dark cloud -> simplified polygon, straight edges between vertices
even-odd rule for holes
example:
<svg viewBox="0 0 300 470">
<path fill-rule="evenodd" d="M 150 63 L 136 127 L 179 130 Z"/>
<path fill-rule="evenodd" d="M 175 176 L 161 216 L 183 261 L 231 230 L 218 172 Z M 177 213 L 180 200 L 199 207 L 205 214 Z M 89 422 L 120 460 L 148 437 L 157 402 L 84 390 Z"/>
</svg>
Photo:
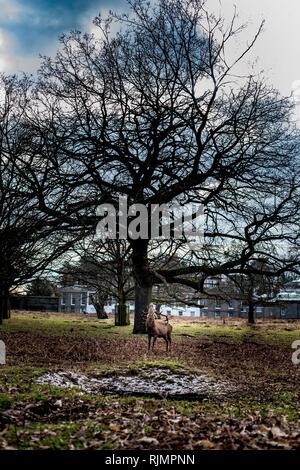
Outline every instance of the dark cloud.
<svg viewBox="0 0 300 470">
<path fill-rule="evenodd" d="M 125 4 L 125 0 L 20 0 L 15 0 L 16 5 L 15 14 L 11 15 L 4 15 L 0 16 L 0 29 L 11 36 L 14 41 L 16 54 L 34 55 L 47 53 L 48 46 L 54 43 L 61 33 L 76 29 L 82 30 L 88 27 L 88 23 L 103 9 L 114 8 L 121 4 Z M 14 0 L 2 0 L 2 4 L 7 4 L 11 1 L 10 6 L 14 5 Z"/>
</svg>

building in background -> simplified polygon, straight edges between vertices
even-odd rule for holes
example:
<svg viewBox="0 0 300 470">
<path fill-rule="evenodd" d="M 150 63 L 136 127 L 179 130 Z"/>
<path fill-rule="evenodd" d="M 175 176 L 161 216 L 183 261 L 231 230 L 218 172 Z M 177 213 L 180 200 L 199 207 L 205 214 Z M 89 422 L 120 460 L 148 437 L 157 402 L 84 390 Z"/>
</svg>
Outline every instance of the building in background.
<svg viewBox="0 0 300 470">
<path fill-rule="evenodd" d="M 204 293 L 196 294 L 191 288 L 180 285 L 167 286 L 161 285 L 154 285 L 152 295 L 153 302 L 161 313 L 165 315 L 183 317 L 210 318 L 247 318 L 249 311 L 247 300 L 248 292 L 239 290 L 233 283 L 229 283 L 227 277 L 223 275 L 208 277 L 204 283 Z M 286 284 L 285 289 L 281 291 L 272 300 L 268 300 L 266 295 L 256 295 L 254 299 L 255 317 L 260 318 L 270 317 L 275 318 L 300 318 L 300 280 Z M 59 307 L 60 311 L 92 314 L 96 313 L 95 303 L 96 289 L 85 286 L 79 280 L 61 287 Z M 113 298 L 109 298 L 103 309 L 106 314 L 115 314 L 117 301 Z M 126 303 L 130 313 L 134 313 L 134 301 L 130 300 Z"/>
<path fill-rule="evenodd" d="M 94 304 L 96 293 L 96 291 L 86 286 L 75 284 L 77 285 L 62 287 L 60 290 L 59 311 L 69 313 L 77 313 L 96 314 L 96 309 Z M 112 299 L 107 302 L 104 309 L 107 314 L 115 314 L 116 302 Z M 134 302 L 132 301 L 128 303 L 130 313 L 134 311 Z"/>
<path fill-rule="evenodd" d="M 246 301 L 238 298 L 224 299 L 219 296 L 220 290 L 220 285 L 215 280 L 206 286 L 207 295 L 201 294 L 195 305 L 188 305 L 188 303 L 184 303 L 184 296 L 182 296 L 182 302 L 178 302 L 171 299 L 162 298 L 161 303 L 158 302 L 158 292 L 156 286 L 154 286 L 154 302 L 158 306 L 162 314 L 170 316 L 188 317 L 209 318 L 247 318 L 248 314 L 248 307 Z M 50 311 L 55 312 L 96 314 L 94 303 L 96 291 L 89 287 L 76 284 L 75 285 L 63 287 L 59 289 L 59 297 L 16 295 L 11 296 L 11 308 L 15 310 Z M 286 284 L 273 299 L 269 300 L 262 299 L 262 303 L 257 303 L 255 307 L 255 313 L 257 318 L 291 319 L 300 319 L 300 278 Z M 115 299 L 110 299 L 104 307 L 106 314 L 115 314 L 116 304 Z M 127 303 L 130 313 L 134 313 L 134 301 L 131 300 Z M 186 301 L 190 301 L 190 292 L 186 291 Z"/>
<path fill-rule="evenodd" d="M 300 279 L 296 279 L 285 284 L 283 288 L 279 292 L 276 297 L 267 303 L 265 309 L 265 314 L 271 318 L 300 319 Z"/>
</svg>

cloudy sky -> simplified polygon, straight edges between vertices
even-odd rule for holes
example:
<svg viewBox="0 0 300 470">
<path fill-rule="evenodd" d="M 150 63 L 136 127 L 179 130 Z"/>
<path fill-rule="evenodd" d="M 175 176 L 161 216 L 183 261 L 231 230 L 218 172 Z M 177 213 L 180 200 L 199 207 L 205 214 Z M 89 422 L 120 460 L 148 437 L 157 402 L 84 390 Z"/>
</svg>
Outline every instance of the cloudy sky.
<svg viewBox="0 0 300 470">
<path fill-rule="evenodd" d="M 8 72 L 34 71 L 39 63 L 39 54 L 46 55 L 53 55 L 57 47 L 57 38 L 59 34 L 73 30 L 90 31 L 92 27 L 92 19 L 101 11 L 106 11 L 110 8 L 114 9 L 126 1 L 122 0 L 0 0 L 0 70 Z"/>
<path fill-rule="evenodd" d="M 46 55 L 53 55 L 57 47 L 57 38 L 60 33 L 75 29 L 83 31 L 92 31 L 92 18 L 99 12 L 106 12 L 109 8 L 123 10 L 126 5 L 126 0 L 0 0 L 0 71 L 10 72 L 34 71 L 39 63 L 39 54 Z M 263 34 L 258 41 L 251 55 L 251 60 L 258 59 L 257 67 L 264 70 L 270 81 L 284 94 L 289 94 L 293 88 L 300 103 L 300 59 L 298 49 L 300 42 L 300 0 L 207 0 L 208 6 L 215 10 L 222 10 L 225 17 L 229 18 L 233 10 L 233 4 L 237 5 L 241 23 L 250 20 L 249 33 L 253 32 L 261 20 L 265 17 L 266 22 Z"/>
</svg>

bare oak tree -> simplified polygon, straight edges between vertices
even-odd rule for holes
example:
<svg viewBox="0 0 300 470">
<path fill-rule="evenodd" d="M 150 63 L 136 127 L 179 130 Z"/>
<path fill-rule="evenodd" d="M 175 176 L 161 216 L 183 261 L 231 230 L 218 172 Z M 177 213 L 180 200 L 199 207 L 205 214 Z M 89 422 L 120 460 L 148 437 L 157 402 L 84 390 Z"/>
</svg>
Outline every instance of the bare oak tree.
<svg viewBox="0 0 300 470">
<path fill-rule="evenodd" d="M 30 176 L 35 178 L 29 178 L 28 169 L 33 160 L 28 150 L 28 145 L 32 140 L 32 136 L 28 127 L 27 117 L 30 100 L 31 81 L 26 77 L 18 78 L 14 76 L 0 76 L 0 256 L 1 260 L 0 269 L 0 323 L 9 316 L 9 299 L 10 289 L 28 282 L 49 267 L 51 263 L 63 254 L 81 234 L 76 230 L 76 236 L 65 235 L 61 237 L 58 227 L 59 221 L 50 219 L 48 214 L 40 210 L 40 204 L 36 184 L 33 188 L 33 181 L 42 181 L 43 171 L 38 167 L 34 173 L 32 165 Z M 43 197 L 47 197 L 46 192 Z"/>
<path fill-rule="evenodd" d="M 237 75 L 237 67 L 254 45 L 263 25 L 235 58 L 230 59 L 244 26 L 239 24 L 235 12 L 229 24 L 209 13 L 204 0 L 161 0 L 154 6 L 142 0 L 129 2 L 130 13 L 119 16 L 111 12 L 107 18 L 96 17 L 97 37 L 76 32 L 61 37 L 61 47 L 56 56 L 43 60 L 36 92 L 36 106 L 31 118 L 31 129 L 39 148 L 41 167 L 47 169 L 43 182 L 52 188 L 52 197 L 47 197 L 40 179 L 32 184 L 38 189 L 40 209 L 63 224 L 92 226 L 92 213 L 102 200 L 117 207 L 119 195 L 127 196 L 129 204 L 139 203 L 144 205 L 195 202 L 204 205 L 206 211 L 205 242 L 201 250 L 185 253 L 188 261 L 184 267 L 154 271 L 151 267 L 148 254 L 152 244 L 151 237 L 135 239 L 128 237 L 132 252 L 131 260 L 135 286 L 135 333 L 145 332 L 145 313 L 151 297 L 153 283 L 179 283 L 201 291 L 206 277 L 222 273 L 255 272 L 254 258 L 268 256 L 274 266 L 262 274 L 277 275 L 287 269 L 294 269 L 299 260 L 296 255 L 291 263 L 286 254 L 292 246 L 298 246 L 299 208 L 299 172 L 297 166 L 298 138 L 292 119 L 292 103 L 267 84 L 261 74 Z M 64 205 L 57 204 L 57 190 L 60 186 L 65 198 Z M 276 246 L 276 255 L 271 255 L 270 246 Z"/>
<path fill-rule="evenodd" d="M 126 310 L 126 302 L 133 297 L 133 282 L 130 258 L 131 252 L 130 245 L 124 240 L 111 240 L 103 241 L 92 238 L 86 238 L 72 247 L 72 254 L 69 255 L 71 259 L 65 264 L 62 271 L 63 277 L 67 279 L 69 283 L 79 282 L 96 290 L 94 302 L 98 318 L 107 318 L 104 308 L 108 300 L 113 301 L 119 305 L 119 308 Z M 73 259 L 77 257 L 76 261 Z"/>
</svg>

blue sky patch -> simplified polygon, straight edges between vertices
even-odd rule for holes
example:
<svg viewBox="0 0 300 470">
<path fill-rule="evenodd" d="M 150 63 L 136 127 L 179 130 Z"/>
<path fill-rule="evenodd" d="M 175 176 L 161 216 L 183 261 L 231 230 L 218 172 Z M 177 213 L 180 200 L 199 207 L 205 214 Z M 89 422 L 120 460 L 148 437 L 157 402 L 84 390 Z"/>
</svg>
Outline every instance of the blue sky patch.
<svg viewBox="0 0 300 470">
<path fill-rule="evenodd" d="M 47 55 L 49 50 L 51 53 L 57 43 L 57 39 L 60 34 L 75 30 L 85 31 L 89 29 L 93 19 L 103 9 L 107 10 L 117 8 L 120 4 L 125 6 L 125 0 L 14 0 L 0 0 L 0 53 L 7 61 L 9 60 L 7 52 L 9 48 L 11 52 L 15 57 L 22 57 L 34 60 L 40 54 Z"/>
</svg>

